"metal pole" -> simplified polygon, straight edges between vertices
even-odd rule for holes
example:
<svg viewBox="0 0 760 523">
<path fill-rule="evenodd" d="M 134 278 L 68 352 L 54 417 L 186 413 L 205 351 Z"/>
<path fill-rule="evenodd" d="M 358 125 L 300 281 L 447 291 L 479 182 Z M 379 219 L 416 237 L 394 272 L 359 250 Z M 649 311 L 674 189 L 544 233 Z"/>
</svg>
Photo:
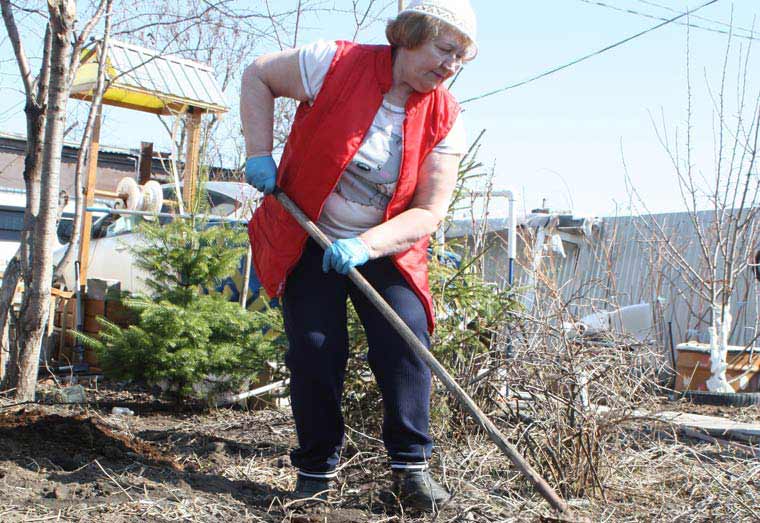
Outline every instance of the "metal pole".
<svg viewBox="0 0 760 523">
<path fill-rule="evenodd" d="M 171 218 L 189 219 L 193 218 L 206 219 L 213 222 L 222 222 L 234 224 L 247 224 L 249 220 L 229 218 L 211 215 L 197 214 L 198 215 L 188 214 L 157 213 L 149 211 L 139 211 L 123 209 L 117 209 L 94 207 L 87 207 L 86 211 L 93 213 L 98 213 L 120 215 L 126 215 L 148 217 Z"/>
<path fill-rule="evenodd" d="M 89 365 L 85 362 L 84 357 L 85 349 L 81 341 L 77 338 L 73 348 L 71 372 L 85 372 L 89 369 Z M 84 322 L 84 299 L 85 285 L 77 286 L 78 290 L 76 294 L 76 330 L 79 332 L 84 332 L 83 324 Z M 81 267 L 81 262 L 78 260 L 74 262 L 75 275 L 75 279 L 79 282 L 82 276 Z M 64 314 L 62 324 L 65 324 L 66 319 Z"/>
<path fill-rule="evenodd" d="M 673 332 L 672 325 L 672 321 L 668 321 L 668 330 L 671 358 L 672 365 L 673 375 L 671 383 L 671 389 L 675 389 L 676 382 L 678 373 L 677 366 L 677 361 L 674 344 Z"/>
<path fill-rule="evenodd" d="M 508 233 L 508 282 L 511 288 L 514 283 L 514 263 L 516 256 L 516 224 L 515 199 L 512 191 L 506 191 L 505 195 L 508 200 L 508 215 L 509 219 L 508 228 L 509 226 Z"/>
<path fill-rule="evenodd" d="M 243 309 L 246 309 L 247 299 L 249 291 L 250 280 L 250 276 L 252 260 L 252 250 L 250 246 L 249 247 L 246 254 L 244 266 L 244 272 L 243 277 L 242 288 L 240 291 L 240 304 Z"/>
<path fill-rule="evenodd" d="M 424 361 L 452 394 L 465 408 L 490 438 L 507 456 L 510 460 L 557 512 L 567 515 L 569 511 L 568 505 L 525 459 L 521 456 L 516 448 L 507 439 L 438 361 L 413 332 L 374 288 L 356 269 L 352 268 L 347 275 L 357 287 L 373 304 L 404 339 L 414 354 Z M 284 192 L 277 187 L 273 194 L 283 206 L 322 248 L 329 248 L 331 241 L 301 210 Z"/>
</svg>

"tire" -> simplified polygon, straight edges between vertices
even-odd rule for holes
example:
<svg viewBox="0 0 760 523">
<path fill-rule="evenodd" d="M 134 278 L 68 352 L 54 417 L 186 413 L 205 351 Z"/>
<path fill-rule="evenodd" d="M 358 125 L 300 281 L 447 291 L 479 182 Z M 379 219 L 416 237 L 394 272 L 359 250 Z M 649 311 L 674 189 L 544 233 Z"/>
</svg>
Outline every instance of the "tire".
<svg viewBox="0 0 760 523">
<path fill-rule="evenodd" d="M 719 406 L 747 407 L 754 406 L 760 406 L 760 393 L 727 393 L 700 391 L 687 391 L 682 393 L 681 397 L 697 404 Z"/>
</svg>

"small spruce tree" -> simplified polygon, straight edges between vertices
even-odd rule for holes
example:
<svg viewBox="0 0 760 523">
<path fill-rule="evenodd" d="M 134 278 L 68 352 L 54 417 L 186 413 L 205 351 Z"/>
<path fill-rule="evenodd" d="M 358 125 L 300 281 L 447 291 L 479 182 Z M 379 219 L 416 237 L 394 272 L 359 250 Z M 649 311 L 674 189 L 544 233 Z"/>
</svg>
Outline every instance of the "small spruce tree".
<svg viewBox="0 0 760 523">
<path fill-rule="evenodd" d="M 215 282 L 235 271 L 240 258 L 246 252 L 247 238 L 243 227 L 194 218 L 175 220 L 164 225 L 148 221 L 142 223 L 139 230 L 144 239 L 131 247 L 136 257 L 136 265 L 149 273 L 146 283 L 152 296 L 125 297 L 124 304 L 138 315 L 137 323 L 127 328 L 121 328 L 105 319 L 100 319 L 102 327 L 99 339 L 80 335 L 84 342 L 95 349 L 105 374 L 115 379 L 144 380 L 151 384 L 165 383 L 178 401 L 204 394 L 210 376 L 229 390 L 255 378 L 265 369 L 268 361 L 276 360 L 283 344 L 282 327 L 271 323 L 280 316 L 268 310 L 248 311 L 213 290 Z"/>
</svg>

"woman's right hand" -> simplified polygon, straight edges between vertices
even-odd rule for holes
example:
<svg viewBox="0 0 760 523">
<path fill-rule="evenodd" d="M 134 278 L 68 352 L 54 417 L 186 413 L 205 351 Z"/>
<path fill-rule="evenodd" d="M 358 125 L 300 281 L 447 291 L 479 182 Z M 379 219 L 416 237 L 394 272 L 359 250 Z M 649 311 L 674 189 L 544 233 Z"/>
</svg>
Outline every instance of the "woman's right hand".
<svg viewBox="0 0 760 523">
<path fill-rule="evenodd" d="M 276 183 L 276 177 L 277 167 L 271 155 L 257 156 L 247 158 L 245 166 L 245 174 L 247 183 L 253 186 L 258 190 L 265 194 L 271 194 L 274 190 Z"/>
</svg>

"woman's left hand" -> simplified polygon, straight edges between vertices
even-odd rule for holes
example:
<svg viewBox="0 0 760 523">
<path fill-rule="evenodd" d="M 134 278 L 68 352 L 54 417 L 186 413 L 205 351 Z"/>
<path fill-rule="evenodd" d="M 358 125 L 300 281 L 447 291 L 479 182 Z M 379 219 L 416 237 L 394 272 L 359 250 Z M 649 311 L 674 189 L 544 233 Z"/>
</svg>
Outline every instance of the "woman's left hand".
<svg viewBox="0 0 760 523">
<path fill-rule="evenodd" d="M 334 242 L 324 253 L 322 266 L 323 272 L 327 273 L 332 268 L 337 272 L 344 275 L 348 273 L 352 268 L 362 265 L 369 260 L 369 250 L 366 244 L 360 238 L 350 238 L 348 239 L 340 239 Z"/>
</svg>

